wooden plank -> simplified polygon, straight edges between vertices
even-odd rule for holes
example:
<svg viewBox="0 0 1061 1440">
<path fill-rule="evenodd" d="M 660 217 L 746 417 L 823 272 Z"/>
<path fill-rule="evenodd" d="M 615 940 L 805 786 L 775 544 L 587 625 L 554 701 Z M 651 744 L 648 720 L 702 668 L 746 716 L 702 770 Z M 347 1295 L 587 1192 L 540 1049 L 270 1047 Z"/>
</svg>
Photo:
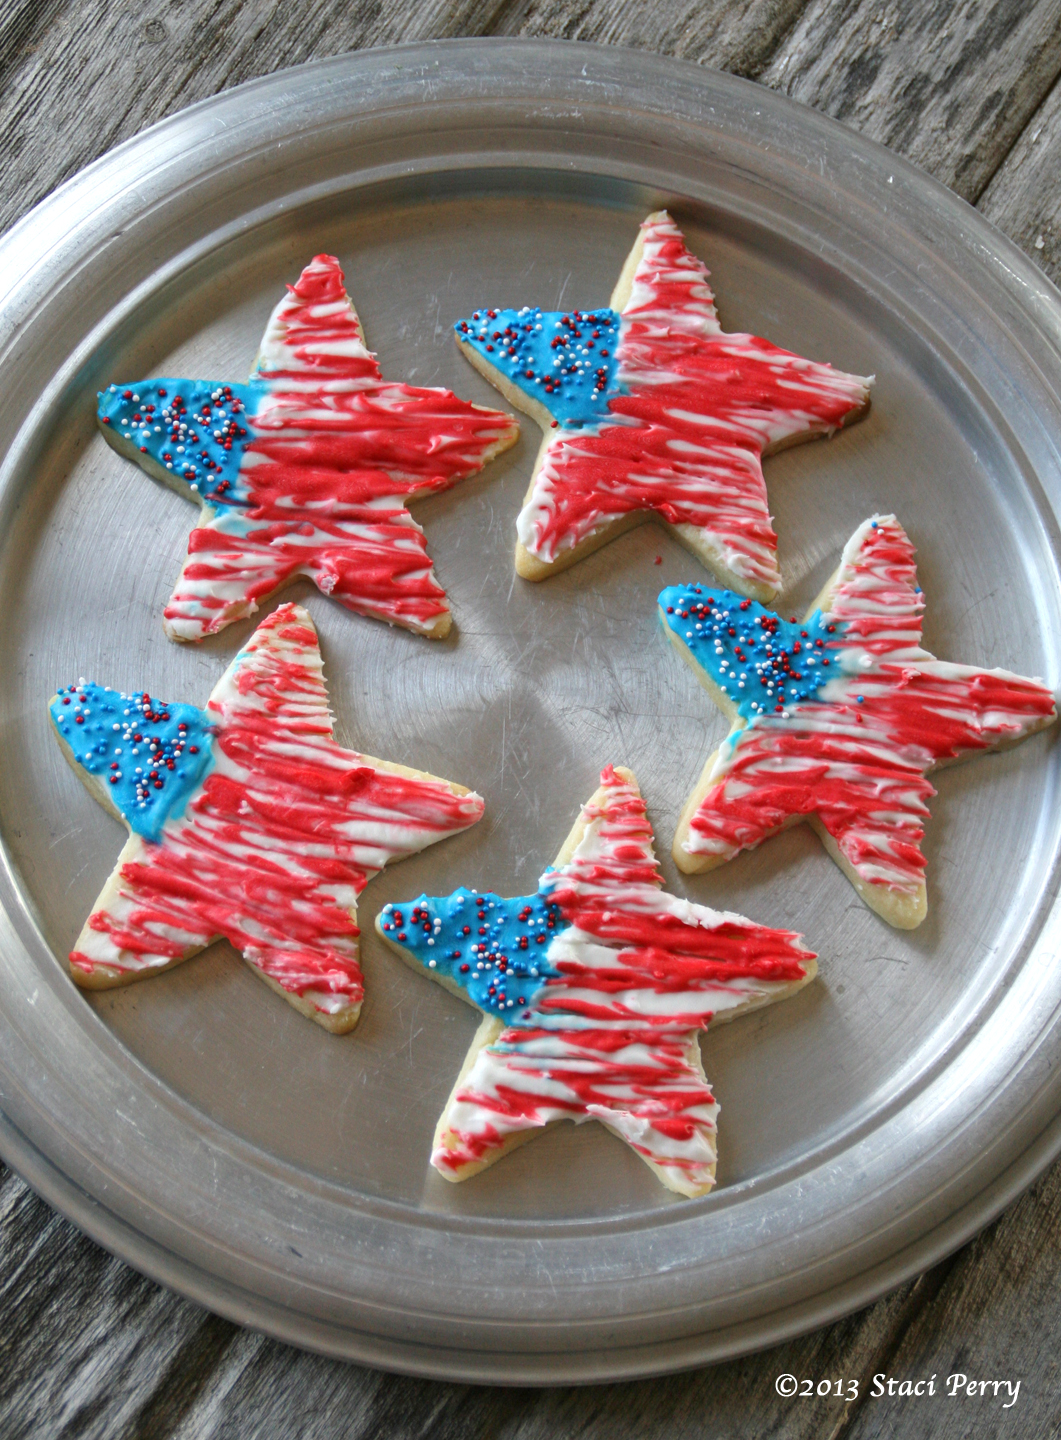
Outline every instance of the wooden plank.
<svg viewBox="0 0 1061 1440">
<path fill-rule="evenodd" d="M 8 1440 L 66 1434 L 112 1437 L 131 1429 L 146 1409 L 163 1410 L 170 1394 L 195 1396 L 195 1377 L 206 1365 L 211 1369 L 239 1329 L 187 1303 L 117 1261 L 49 1209 L 16 1176 L 0 1167 L 0 1317 L 0 1433 Z"/>
<path fill-rule="evenodd" d="M 0 161 L 5 181 L 0 202 L 0 230 L 4 229 L 54 187 L 102 153 L 166 115 L 238 83 L 313 58 L 322 58 L 357 48 L 490 30 L 511 0 L 396 0 L 392 3 L 335 5 L 332 0 L 306 0 L 277 6 L 273 0 L 196 0 L 180 5 L 168 0 L 145 0 L 133 7 L 102 0 L 21 0 L 1 33 L 11 47 L 0 65 Z"/>
<path fill-rule="evenodd" d="M 570 0 L 523 0 L 498 19 L 495 33 L 623 45 L 678 57 L 756 79 L 798 20 L 808 0 L 707 0 L 598 0 L 594 3 L 573 4 Z"/>
<path fill-rule="evenodd" d="M 1056 1281 L 1061 1262 L 1061 1166 L 1055 1166 L 1014 1206 L 959 1254 L 945 1283 L 913 1317 L 887 1362 L 871 1369 L 855 1421 L 846 1432 L 852 1440 L 878 1440 L 900 1434 L 907 1440 L 993 1440 L 997 1436 L 1056 1436 L 1061 1428 L 1058 1337 L 1061 1332 L 1061 1292 Z M 872 1374 L 881 1370 L 897 1381 L 936 1378 L 936 1394 L 930 1397 L 873 1396 Z M 961 1375 L 972 1381 L 1020 1381 L 1016 1402 L 1008 1411 L 1002 1408 L 1013 1396 L 1008 1392 L 968 1395 L 967 1386 L 951 1395 L 947 1377 Z"/>
<path fill-rule="evenodd" d="M 9 1171 L 0 1179 L 0 1317 L 0 1435 L 38 1440 L 66 1434 L 110 1440 L 119 1435 L 173 1436 L 175 1440 L 239 1440 L 252 1435 L 344 1436 L 344 1440 L 430 1434 L 434 1440 L 490 1435 L 498 1440 L 548 1440 L 574 1432 L 588 1440 L 692 1440 L 714 1435 L 753 1440 L 765 1433 L 817 1440 L 842 1420 L 847 1406 L 837 1397 L 789 1400 L 778 1396 L 773 1381 L 782 1372 L 817 1379 L 872 1373 L 883 1348 L 895 1346 L 927 1299 L 938 1291 L 949 1271 L 946 1265 L 850 1318 L 769 1352 L 688 1374 L 613 1386 L 506 1389 L 416 1380 L 313 1356 L 223 1321 L 138 1275 L 57 1216 Z"/>
<path fill-rule="evenodd" d="M 1026 251 L 1055 284 L 1061 284 L 1061 86 L 1055 85 L 989 183 L 978 203 L 981 212 Z"/>
<path fill-rule="evenodd" d="M 1061 37 L 1056 0 L 922 0 L 814 0 L 763 74 L 762 81 L 848 124 L 920 165 L 974 203 L 1061 71 Z"/>
<path fill-rule="evenodd" d="M 747 0 L 732 6 L 725 0 L 664 0 L 602 0 L 590 5 L 557 0 L 529 6 L 525 0 L 392 0 L 385 6 L 366 3 L 335 6 L 332 0 L 305 0 L 278 6 L 271 0 L 195 0 L 178 6 L 170 0 L 142 0 L 135 8 L 92 0 L 20 0 L 0 28 L 0 160 L 5 182 L 0 199 L 0 232 L 61 182 L 109 149 L 164 116 L 247 79 L 314 58 L 322 58 L 366 46 L 466 35 L 519 33 L 636 44 L 750 74 L 760 73 L 807 0 Z"/>
</svg>

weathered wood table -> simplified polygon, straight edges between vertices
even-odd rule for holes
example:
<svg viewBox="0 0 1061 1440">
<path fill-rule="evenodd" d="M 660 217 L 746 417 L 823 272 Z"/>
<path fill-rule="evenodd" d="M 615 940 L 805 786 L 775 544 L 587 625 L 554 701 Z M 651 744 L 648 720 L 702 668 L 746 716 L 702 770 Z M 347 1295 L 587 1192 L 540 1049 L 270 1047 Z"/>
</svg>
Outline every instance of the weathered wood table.
<svg viewBox="0 0 1061 1440">
<path fill-rule="evenodd" d="M 406 1379 L 304 1354 L 223 1321 L 144 1279 L 86 1239 L 0 1166 L 0 1436 L 320 1437 L 550 1437 L 923 1436 L 1052 1436 L 1061 1433 L 1061 1287 L 1061 1164 L 970 1245 L 865 1311 L 778 1349 L 683 1376 L 605 1387 L 532 1391 L 479 1388 Z M 1059 0 L 528 0 L 284 0 L 142 0 L 134 7 L 93 0 L 8 0 L 0 9 L 0 152 L 3 158 L 0 231 L 94 157 L 157 119 L 233 84 L 299 62 L 365 46 L 465 35 L 525 34 L 643 47 L 732 71 L 821 109 L 923 166 L 1004 230 L 1055 280 L 1061 279 L 1061 13 Z M 915 1379 L 952 1373 L 1022 1382 L 1017 1402 L 871 1397 L 873 1374 Z M 860 1379 L 860 1398 L 783 1399 L 774 1382 L 785 1371 L 799 1377 Z"/>
</svg>

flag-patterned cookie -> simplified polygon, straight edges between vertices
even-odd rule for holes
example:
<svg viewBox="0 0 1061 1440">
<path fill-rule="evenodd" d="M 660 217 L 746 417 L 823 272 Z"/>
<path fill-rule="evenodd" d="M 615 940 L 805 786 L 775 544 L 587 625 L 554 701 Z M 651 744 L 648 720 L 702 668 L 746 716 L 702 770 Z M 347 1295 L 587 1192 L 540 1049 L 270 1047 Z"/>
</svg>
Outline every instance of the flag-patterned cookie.
<svg viewBox="0 0 1061 1440">
<path fill-rule="evenodd" d="M 1012 745 L 1056 720 L 1055 696 L 1040 680 L 938 660 L 921 646 L 923 595 L 917 581 L 913 546 L 894 516 L 877 516 L 861 525 L 845 547 L 840 566 L 802 623 L 786 621 L 751 600 L 704 585 L 669 587 L 659 597 L 660 613 L 669 638 L 734 727 L 710 759 L 680 818 L 672 854 L 687 873 L 711 868 L 795 822 L 810 820 L 830 853 L 870 907 L 893 925 L 912 929 L 926 914 L 925 860 L 921 848 L 933 769 L 969 755 Z"/>
<path fill-rule="evenodd" d="M 306 268 L 269 320 L 253 375 L 246 384 L 190 379 L 155 379 L 111 386 L 99 396 L 98 423 L 112 445 L 155 477 L 200 503 L 203 512 L 189 539 L 187 560 L 164 614 L 164 629 L 175 640 L 194 641 L 254 612 L 265 599 L 301 574 L 349 609 L 440 639 L 452 622 L 446 597 L 433 572 L 423 532 L 405 506 L 473 474 L 518 438 L 518 424 L 509 416 L 465 402 L 446 390 L 386 381 L 368 349 L 336 258 L 320 254 Z"/>
<path fill-rule="evenodd" d="M 334 739 L 316 632 L 306 610 L 286 604 L 263 622 L 217 684 L 205 709 L 164 702 L 145 692 L 123 694 L 83 680 L 59 691 L 50 704 L 51 719 L 64 752 L 90 790 L 129 827 L 131 834 L 70 955 L 71 975 L 84 988 L 104 988 L 139 980 L 185 960 L 223 936 L 263 978 L 301 1012 L 336 1033 L 356 1025 L 363 994 L 355 905 L 364 885 L 385 866 L 472 825 L 483 813 L 482 799 L 458 785 L 343 748 Z"/>
<path fill-rule="evenodd" d="M 703 1194 L 714 1185 L 717 1104 L 703 1072 L 698 1036 L 708 1026 L 792 994 L 816 975 L 815 958 L 796 935 L 691 903 L 664 892 L 645 807 L 631 772 L 607 767 L 556 860 L 532 895 L 511 899 L 461 888 L 448 896 L 386 906 L 377 919 L 377 932 L 405 959 L 483 1011 L 484 1017 L 436 1130 L 431 1163 L 449 1180 L 464 1180 L 557 1121 L 598 1119 L 643 1158 L 667 1187 L 687 1196 Z"/>
<path fill-rule="evenodd" d="M 568 311 L 482 309 L 456 325 L 457 339 L 467 358 L 516 406 L 536 419 L 546 434 L 517 525 L 516 570 L 536 581 L 570 565 L 653 514 L 672 526 L 676 535 L 724 583 L 745 594 L 769 601 L 782 587 L 761 463 L 763 455 L 814 436 L 827 435 L 861 415 L 868 406 L 870 380 L 794 355 L 756 336 L 722 332 L 704 264 L 689 252 L 673 220 L 663 211 L 648 216 L 607 307 Z"/>
</svg>

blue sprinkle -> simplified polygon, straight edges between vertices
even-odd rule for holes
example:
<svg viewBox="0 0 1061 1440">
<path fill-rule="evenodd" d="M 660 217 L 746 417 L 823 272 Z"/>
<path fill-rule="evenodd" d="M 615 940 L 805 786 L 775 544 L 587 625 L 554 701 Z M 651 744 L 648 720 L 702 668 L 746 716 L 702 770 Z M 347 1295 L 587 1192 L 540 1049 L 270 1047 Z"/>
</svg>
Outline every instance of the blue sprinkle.
<svg viewBox="0 0 1061 1440">
<path fill-rule="evenodd" d="M 110 388 L 99 395 L 98 414 L 106 433 L 120 438 L 168 472 L 196 485 L 196 495 L 218 508 L 244 507 L 250 504 L 250 494 L 239 475 L 244 450 L 251 437 L 247 418 L 254 415 L 268 389 L 262 380 L 232 385 L 204 380 L 153 379 Z"/>
<path fill-rule="evenodd" d="M 660 592 L 659 603 L 666 625 L 680 637 L 702 669 L 737 705 L 738 713 L 745 719 L 783 712 L 784 703 L 818 700 L 828 679 L 826 649 L 835 649 L 841 640 L 829 638 L 837 628 L 817 611 L 806 623 L 790 622 L 756 602 L 726 590 L 706 590 L 699 586 L 672 586 Z"/>
<path fill-rule="evenodd" d="M 213 761 L 212 742 L 213 728 L 207 715 L 192 705 L 165 703 L 143 692 L 127 695 L 89 682 L 61 689 L 50 707 L 51 718 L 62 735 L 81 730 L 90 741 L 103 737 L 78 759 L 83 768 L 106 783 L 109 797 L 136 834 L 157 843 L 167 818 L 178 818 Z M 178 757 L 183 762 L 180 769 L 175 768 Z"/>
<path fill-rule="evenodd" d="M 521 309 L 482 310 L 454 325 L 459 339 L 471 345 L 519 389 L 543 405 L 560 425 L 569 430 L 598 425 L 610 416 L 610 399 L 625 392 L 618 381 L 616 352 L 620 338 L 620 315 L 607 307 L 589 311 L 548 312 L 534 306 Z"/>
<path fill-rule="evenodd" d="M 422 965 L 460 986 L 480 1009 L 503 1017 L 507 1025 L 537 1023 L 531 1008 L 548 980 L 560 974 L 546 957 L 550 941 L 564 928 L 559 907 L 549 899 L 545 876 L 535 895 L 504 899 L 490 892 L 479 894 L 461 887 L 447 897 L 422 897 L 407 904 L 388 904 L 381 913 L 380 924 L 387 938 L 415 956 Z"/>
</svg>

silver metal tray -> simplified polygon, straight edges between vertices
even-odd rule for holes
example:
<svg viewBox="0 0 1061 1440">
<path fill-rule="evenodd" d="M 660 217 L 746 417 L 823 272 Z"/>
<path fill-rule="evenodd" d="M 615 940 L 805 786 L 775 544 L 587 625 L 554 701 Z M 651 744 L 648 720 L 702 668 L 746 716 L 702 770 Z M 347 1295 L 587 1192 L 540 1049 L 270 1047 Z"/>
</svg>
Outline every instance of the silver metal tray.
<svg viewBox="0 0 1061 1440">
<path fill-rule="evenodd" d="M 384 873 L 363 897 L 367 1002 L 355 1034 L 335 1039 L 292 1012 L 222 945 L 152 982 L 87 997 L 68 980 L 61 961 L 113 862 L 123 834 L 76 783 L 48 732 L 45 699 L 73 677 L 200 702 L 251 625 L 188 649 L 166 642 L 159 621 L 195 511 L 115 456 L 93 429 L 94 391 L 111 380 L 163 373 L 242 379 L 281 288 L 316 251 L 337 252 L 384 373 L 496 402 L 453 345 L 449 323 L 482 303 L 604 304 L 643 214 L 667 204 L 713 273 L 723 323 L 878 379 L 869 417 L 845 433 L 767 461 L 791 611 L 812 599 L 855 525 L 875 509 L 896 511 L 918 545 L 930 648 L 944 656 L 1060 679 L 1061 304 L 1040 272 L 960 201 L 880 148 L 792 103 L 743 82 L 645 54 L 552 44 L 469 41 L 364 53 L 269 77 L 182 113 L 113 152 L 42 204 L 0 245 L 0 596 L 0 815 L 6 863 L 0 896 L 0 1149 L 37 1189 L 101 1242 L 146 1272 L 224 1313 L 310 1348 L 428 1375 L 525 1382 L 633 1376 L 765 1346 L 859 1306 L 962 1242 L 1032 1179 L 1061 1147 L 1061 968 L 1058 964 L 1059 750 L 1051 734 L 941 775 L 927 838 L 931 915 L 917 932 L 893 932 L 864 907 L 805 826 L 707 876 L 667 879 L 676 892 L 803 931 L 821 956 L 821 979 L 794 999 L 705 1037 L 704 1061 L 721 1103 L 719 1188 L 703 1201 L 678 1201 L 599 1126 L 559 1127 L 462 1187 L 447 1186 L 426 1164 L 431 1130 L 476 1023 L 473 1011 L 384 954 L 370 923 L 384 902 L 467 883 L 522 894 L 553 855 L 606 761 L 636 769 L 665 855 L 681 803 L 725 724 L 657 635 L 654 595 L 698 569 L 661 528 L 646 525 L 542 586 L 513 580 L 513 523 L 537 443 L 535 429 L 486 473 L 417 509 L 458 623 L 441 645 L 347 614 L 308 586 L 297 590 L 319 624 L 333 703 L 344 742 L 478 787 L 488 817 L 469 833 Z"/>
</svg>

